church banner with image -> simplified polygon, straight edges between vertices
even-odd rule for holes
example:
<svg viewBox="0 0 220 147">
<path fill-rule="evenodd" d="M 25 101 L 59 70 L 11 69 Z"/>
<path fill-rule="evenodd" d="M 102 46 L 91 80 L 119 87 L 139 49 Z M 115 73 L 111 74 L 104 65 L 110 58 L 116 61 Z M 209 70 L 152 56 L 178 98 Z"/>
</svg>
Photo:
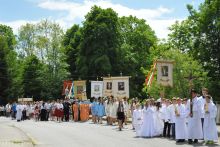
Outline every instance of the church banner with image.
<svg viewBox="0 0 220 147">
<path fill-rule="evenodd" d="M 103 97 L 103 81 L 91 81 L 91 97 L 96 97 L 94 98 Z"/>
<path fill-rule="evenodd" d="M 111 78 L 112 77 L 104 77 L 103 80 L 104 87 L 103 88 L 103 95 L 105 96 L 109 96 L 113 95 L 113 93 L 112 86 L 113 86 L 112 82 L 113 82 Z"/>
<path fill-rule="evenodd" d="M 62 95 L 68 96 L 66 95 L 68 95 L 72 85 L 72 81 L 71 80 L 67 80 L 63 82 L 63 86 Z"/>
<path fill-rule="evenodd" d="M 79 98 L 81 100 L 86 100 L 87 99 L 86 92 L 86 81 L 84 80 L 80 80 L 82 81 L 74 81 L 74 96 L 75 98 Z"/>
<path fill-rule="evenodd" d="M 163 86 L 168 86 L 172 87 L 173 85 L 173 61 L 161 60 L 157 60 L 157 80 L 158 84 L 162 85 Z"/>
<path fill-rule="evenodd" d="M 113 95 L 116 97 L 121 98 L 125 97 L 129 97 L 129 77 L 113 77 Z"/>
<path fill-rule="evenodd" d="M 129 97 L 129 77 L 127 76 L 123 76 L 121 77 L 111 77 L 103 78 L 104 86 L 104 96 L 110 96 L 112 95 L 117 98 L 118 96 L 118 98 Z"/>
</svg>

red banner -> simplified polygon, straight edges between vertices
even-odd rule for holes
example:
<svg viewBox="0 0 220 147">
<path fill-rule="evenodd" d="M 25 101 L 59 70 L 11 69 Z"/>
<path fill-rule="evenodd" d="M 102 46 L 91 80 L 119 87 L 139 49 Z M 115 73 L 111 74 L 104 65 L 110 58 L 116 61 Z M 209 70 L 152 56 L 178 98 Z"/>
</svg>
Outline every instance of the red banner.
<svg viewBox="0 0 220 147">
<path fill-rule="evenodd" d="M 64 80 L 63 87 L 62 95 L 66 95 L 67 93 L 68 91 L 68 94 L 70 90 L 72 85 L 72 81 L 68 80 L 66 80 L 65 82 Z"/>
</svg>

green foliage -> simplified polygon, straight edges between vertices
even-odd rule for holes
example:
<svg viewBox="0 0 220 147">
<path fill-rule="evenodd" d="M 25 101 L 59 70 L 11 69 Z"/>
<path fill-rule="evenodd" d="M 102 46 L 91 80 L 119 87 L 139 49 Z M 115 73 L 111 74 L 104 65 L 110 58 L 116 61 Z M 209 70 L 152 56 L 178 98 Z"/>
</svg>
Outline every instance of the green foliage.
<svg viewBox="0 0 220 147">
<path fill-rule="evenodd" d="M 191 71 L 192 73 L 194 78 L 193 82 L 194 88 L 200 91 L 203 86 L 207 86 L 208 82 L 207 72 L 205 72 L 202 66 L 199 62 L 195 60 L 187 54 L 182 53 L 178 50 L 174 49 L 171 49 L 161 53 L 162 60 L 163 59 L 168 60 L 172 60 L 176 63 L 174 63 L 173 74 L 173 87 L 163 87 L 157 84 L 156 78 L 153 82 L 152 85 L 148 90 L 149 94 L 157 98 L 161 92 L 165 92 L 165 97 L 170 98 L 175 97 L 173 96 L 178 96 L 182 98 L 191 96 L 189 94 L 190 85 L 189 84 L 189 78 Z"/>
<path fill-rule="evenodd" d="M 94 6 L 91 10 L 85 17 L 86 20 L 83 22 L 82 35 L 82 40 L 81 38 L 79 56 L 77 63 L 78 65 L 78 70 L 81 76 L 86 78 L 106 75 L 110 73 L 112 74 L 112 75 L 120 73 L 119 72 L 115 66 L 117 65 L 118 57 L 117 59 L 118 53 L 118 41 L 119 37 L 118 28 L 118 17 L 116 13 L 111 9 L 101 9 L 100 7 Z"/>
<path fill-rule="evenodd" d="M 13 83 L 14 85 L 15 81 L 14 79 L 18 77 L 17 75 L 16 64 L 17 63 L 16 59 L 17 53 L 16 55 L 15 48 L 16 42 L 15 37 L 11 28 L 5 25 L 1 25 L 0 23 L 0 27 L 1 45 L 2 45 L 0 49 L 2 50 L 2 55 L 1 59 L 2 65 L 1 69 L 4 74 L 1 75 L 1 80 L 4 84 L 2 86 L 3 90 L 4 89 L 6 90 L 1 91 L 2 97 L 4 100 L 8 100 L 12 101 L 14 97 L 13 96 L 17 91 L 16 89 L 12 89 L 14 88 Z"/>
<path fill-rule="evenodd" d="M 35 56 L 39 60 L 38 64 L 40 64 L 39 70 L 37 65 L 33 67 L 29 66 L 29 62 L 24 62 L 23 65 L 24 67 L 29 69 L 32 72 L 37 72 L 37 79 L 27 77 L 31 73 L 26 73 L 26 69 L 22 70 L 22 73 L 27 76 L 23 76 L 23 84 L 22 84 L 24 91 L 23 95 L 30 96 L 34 96 L 34 98 L 46 99 L 51 98 L 61 98 L 62 81 L 68 77 L 68 73 L 67 69 L 68 65 L 66 63 L 66 58 L 63 47 L 62 43 L 63 37 L 63 31 L 59 25 L 50 21 L 46 20 L 42 20 L 42 21 L 36 24 L 27 24 L 21 27 L 19 31 L 19 35 L 18 37 L 19 41 L 19 45 L 18 47 L 20 56 L 22 60 L 29 60 Z M 37 82 L 36 85 L 32 85 L 34 93 L 32 95 L 28 92 L 26 88 L 28 87 L 30 83 L 34 83 Z"/>
<path fill-rule="evenodd" d="M 11 27 L 4 25 L 0 24 L 0 35 L 5 37 L 6 39 L 7 44 L 9 49 L 12 50 L 13 50 L 16 44 L 16 42 L 15 37 L 11 28 Z"/>
<path fill-rule="evenodd" d="M 60 98 L 63 80 L 67 79 L 71 79 L 75 80 L 79 78 L 87 80 L 96 80 L 96 77 L 106 76 L 110 74 L 117 77 L 121 72 L 124 75 L 131 76 L 130 83 L 130 97 L 146 98 L 148 93 L 157 98 L 161 91 L 165 91 L 166 97 L 170 98 L 174 96 L 188 97 L 189 83 L 187 78 L 192 70 L 193 76 L 198 77 L 194 81 L 194 87 L 199 90 L 203 87 L 208 87 L 214 98 L 220 98 L 219 90 L 220 86 L 220 35 L 220 0 L 207 0 L 196 10 L 190 5 L 187 6 L 190 16 L 185 20 L 181 22 L 177 22 L 169 28 L 171 32 L 167 41 L 165 40 L 159 42 L 154 32 L 145 20 L 131 16 L 127 17 L 118 17 L 117 13 L 111 9 L 103 9 L 94 5 L 90 12 L 85 16 L 85 20 L 81 26 L 75 24 L 69 29 L 64 34 L 62 28 L 57 24 L 47 20 L 43 20 L 36 24 L 32 24 L 28 23 L 22 26 L 19 30 L 17 41 L 11 28 L 4 25 L 0 25 L 0 79 L 0 96 L 7 100 L 7 98 L 16 98 L 22 96 L 32 96 L 45 99 L 52 98 Z M 154 80 L 150 89 L 146 89 L 143 84 L 153 62 L 158 58 L 162 58 L 175 61 L 174 68 L 174 87 L 163 88 Z M 87 86 L 87 92 L 90 93 L 89 88 L 89 83 Z"/>
<path fill-rule="evenodd" d="M 0 36 L 0 101 L 1 103 L 5 103 L 7 99 L 8 90 L 9 86 L 10 76 L 8 72 L 7 54 L 8 47 L 7 43 L 7 39 L 1 35 Z"/>
<path fill-rule="evenodd" d="M 144 98 L 146 96 L 144 92 L 142 92 L 143 84 L 145 80 L 145 76 L 142 69 L 145 68 L 149 68 L 152 63 L 152 61 L 150 58 L 150 50 L 154 48 L 157 42 L 157 37 L 156 37 L 154 32 L 147 23 L 143 19 L 139 19 L 135 17 L 131 16 L 127 17 L 123 17 L 119 19 L 119 26 L 121 39 L 120 40 L 120 53 L 119 51 L 120 57 L 120 61 L 119 67 L 116 67 L 125 74 L 131 76 L 130 83 L 130 92 L 132 97 L 136 97 L 136 96 Z"/>
<path fill-rule="evenodd" d="M 23 84 L 22 82 L 24 93 L 23 97 L 34 97 L 35 99 L 40 97 L 41 89 L 41 82 L 39 78 L 40 78 L 40 71 L 42 67 L 42 65 L 39 60 L 36 56 L 32 55 L 33 56 L 29 56 L 24 60 L 26 60 L 24 65 L 23 80 Z"/>
<path fill-rule="evenodd" d="M 79 51 L 80 47 L 79 47 L 81 40 L 82 36 L 81 35 L 81 27 L 80 29 L 79 25 L 74 25 L 69 29 L 67 30 L 64 36 L 63 42 L 64 50 L 65 48 L 65 53 L 67 57 L 66 56 L 66 61 L 69 66 L 69 70 L 71 74 L 72 75 L 70 75 L 72 79 L 77 79 L 79 75 L 79 73 L 77 69 L 77 65 L 76 65 L 79 54 Z"/>
<path fill-rule="evenodd" d="M 210 76 L 209 86 L 210 92 L 214 98 L 219 99 L 220 97 L 219 91 L 220 85 L 220 55 L 220 27 L 220 0 L 207 0 L 202 4 L 200 5 L 199 10 L 195 10 L 192 6 L 188 5 L 187 7 L 190 15 L 184 22 L 178 23 L 171 27 L 171 31 L 172 31 L 170 35 L 169 42 L 175 48 L 179 49 L 184 52 L 189 53 L 192 57 L 200 62 L 208 73 L 209 78 Z"/>
<path fill-rule="evenodd" d="M 64 44 L 67 57 L 67 63 L 71 66 L 69 67 L 72 79 L 76 79 L 80 77 L 87 80 L 94 80 L 98 76 L 106 76 L 110 74 L 114 76 L 118 76 L 121 72 L 125 75 L 131 76 L 130 83 L 130 95 L 133 97 L 145 97 L 146 94 L 142 91 L 143 84 L 145 79 L 145 76 L 142 69 L 150 66 L 152 62 L 150 59 L 150 49 L 156 47 L 157 39 L 153 30 L 146 24 L 145 20 L 136 18 L 132 16 L 119 18 L 115 12 L 111 9 L 102 9 L 96 6 L 94 6 L 91 10 L 86 16 L 82 27 L 77 26 L 79 25 L 74 25 L 66 32 L 63 43 Z M 88 93 L 90 91 L 87 89 Z"/>
</svg>

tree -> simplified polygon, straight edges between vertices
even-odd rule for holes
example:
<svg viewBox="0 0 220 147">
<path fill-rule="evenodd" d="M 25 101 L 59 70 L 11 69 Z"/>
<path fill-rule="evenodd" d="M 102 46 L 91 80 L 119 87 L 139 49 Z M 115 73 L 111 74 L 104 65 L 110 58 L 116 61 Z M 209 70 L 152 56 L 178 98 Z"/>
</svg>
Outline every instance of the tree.
<svg viewBox="0 0 220 147">
<path fill-rule="evenodd" d="M 65 51 L 66 57 L 67 55 L 66 61 L 69 66 L 69 70 L 71 74 L 72 75 L 70 75 L 72 79 L 77 79 L 79 75 L 79 71 L 77 69 L 77 63 L 76 65 L 78 58 L 79 60 L 79 55 L 81 39 L 82 38 L 81 31 L 82 29 L 78 26 L 80 25 L 73 25 L 70 29 L 69 28 L 64 36 L 63 43 L 64 49 L 65 47 Z"/>
<path fill-rule="evenodd" d="M 7 44 L 9 49 L 12 50 L 14 50 L 16 44 L 16 40 L 11 27 L 4 25 L 0 24 L 0 35 L 5 37 L 6 39 Z"/>
<path fill-rule="evenodd" d="M 196 59 L 203 65 L 205 70 L 208 71 L 208 75 L 210 78 L 210 93 L 215 97 L 219 98 L 220 96 L 219 92 L 220 85 L 219 81 L 220 77 L 220 51 L 219 53 L 220 47 L 220 26 L 219 22 L 220 14 L 220 0 L 206 0 L 203 4 L 202 3 L 197 11 L 190 5 L 187 6 L 190 15 L 185 21 L 180 24 L 176 25 L 171 28 L 172 33 L 170 35 L 170 43 L 174 45 L 174 47 L 180 49 L 185 52 L 189 54 Z M 173 40 L 177 40 L 180 45 L 176 44 L 173 44 Z"/>
<path fill-rule="evenodd" d="M 4 57 L 2 60 L 4 60 L 8 63 L 5 64 L 7 65 L 6 69 L 2 69 L 7 71 L 7 74 L 6 74 L 1 77 L 7 79 L 7 84 L 4 85 L 7 86 L 8 86 L 7 92 L 5 93 L 5 97 L 7 97 L 7 100 L 11 101 L 15 99 L 14 94 L 17 93 L 20 86 L 20 83 L 16 80 L 18 80 L 18 71 L 17 67 L 20 67 L 15 65 L 17 65 L 17 58 L 16 60 L 17 54 L 15 49 L 16 47 L 16 41 L 15 36 L 13 33 L 12 28 L 8 27 L 10 26 L 2 25 L 0 23 L 0 36 L 4 38 L 2 38 Z M 16 86 L 13 85 L 15 84 Z M 5 43 L 7 44 L 4 44 Z M 17 88 L 14 88 L 15 87 Z"/>
<path fill-rule="evenodd" d="M 145 80 L 145 76 L 143 72 L 144 67 L 145 68 L 149 68 L 152 63 L 152 61 L 150 57 L 150 51 L 151 49 L 155 49 L 155 47 L 157 43 L 157 38 L 154 31 L 151 28 L 143 19 L 139 19 L 135 17 L 131 16 L 127 17 L 123 17 L 119 19 L 120 25 L 119 24 L 120 36 L 120 52 L 117 53 L 120 55 L 120 60 L 118 65 L 119 65 L 117 69 L 125 74 L 129 75 L 131 76 L 130 83 L 131 96 L 134 97 L 145 97 L 145 95 L 142 91 L 143 84 Z"/>
<path fill-rule="evenodd" d="M 7 54 L 8 49 L 7 40 L 6 38 L 1 35 L 0 36 L 0 103 L 3 104 L 1 103 L 6 103 L 7 99 L 10 79 L 10 76 L 8 72 Z"/>
<path fill-rule="evenodd" d="M 34 55 L 35 51 L 35 46 L 36 29 L 34 24 L 27 23 L 27 24 L 20 27 L 18 34 L 18 40 L 19 44 L 18 49 L 20 50 L 19 52 L 22 57 Z"/>
<path fill-rule="evenodd" d="M 41 68 L 42 70 L 42 65 L 36 56 L 32 55 L 27 57 L 24 66 L 23 77 L 23 81 L 24 95 L 26 97 L 34 97 L 36 101 L 39 97 L 40 99 L 41 89 L 40 72 Z"/>
<path fill-rule="evenodd" d="M 88 77 L 92 78 L 93 77 L 106 75 L 110 73 L 113 75 L 117 74 L 120 72 L 114 67 L 117 63 L 118 43 L 119 34 L 118 29 L 118 17 L 116 12 L 109 8 L 107 9 L 101 9 L 100 7 L 94 6 L 89 13 L 85 16 L 85 20 L 83 24 L 82 33 L 82 40 L 80 44 L 79 58 L 77 62 L 78 72 L 79 70 L 80 75 L 88 79 Z"/>
<path fill-rule="evenodd" d="M 62 82 L 68 75 L 67 68 L 68 66 L 65 61 L 66 59 L 62 43 L 63 35 L 63 31 L 61 27 L 57 24 L 47 20 L 43 20 L 36 24 L 27 24 L 21 27 L 19 33 L 19 45 L 18 47 L 20 51 L 20 59 L 24 59 L 35 56 L 39 61 L 42 66 L 40 71 L 38 73 L 39 75 L 38 80 L 42 82 L 39 83 L 40 93 L 40 97 L 45 99 L 52 98 L 60 98 Z M 25 94 L 26 92 L 24 87 Z"/>
<path fill-rule="evenodd" d="M 164 91 L 165 93 L 165 97 L 167 98 L 178 97 L 176 96 L 183 98 L 189 98 L 190 96 L 189 89 L 190 87 L 188 78 L 191 72 L 196 79 L 194 80 L 193 81 L 194 88 L 198 90 L 198 91 L 204 86 L 208 86 L 208 82 L 209 78 L 208 79 L 207 74 L 200 63 L 196 60 L 192 58 L 189 54 L 181 53 L 179 50 L 170 48 L 172 49 L 166 50 L 160 53 L 162 59 L 172 60 L 174 61 L 173 78 L 173 87 L 167 87 L 163 88 L 162 86 L 158 85 L 156 79 L 153 81 L 152 86 L 148 89 L 148 93 L 156 98 L 158 97 L 160 92 Z M 157 58 L 161 58 L 158 55 Z M 166 49 L 166 44 L 165 47 Z"/>
</svg>

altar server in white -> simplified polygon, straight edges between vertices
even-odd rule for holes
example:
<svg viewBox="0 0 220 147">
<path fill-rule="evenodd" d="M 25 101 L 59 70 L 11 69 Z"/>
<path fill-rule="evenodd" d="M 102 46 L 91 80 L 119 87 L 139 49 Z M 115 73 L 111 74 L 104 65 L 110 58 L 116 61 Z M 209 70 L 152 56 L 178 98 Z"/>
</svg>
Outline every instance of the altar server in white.
<svg viewBox="0 0 220 147">
<path fill-rule="evenodd" d="M 175 111 L 175 117 L 176 115 L 175 122 L 175 135 L 176 141 L 177 143 L 182 142 L 184 142 L 187 137 L 188 137 L 187 133 L 186 118 L 187 113 L 186 112 L 185 107 L 182 103 L 182 100 L 179 98 L 177 98 L 177 105 Z"/>
<path fill-rule="evenodd" d="M 218 141 L 218 134 L 216 125 L 215 118 L 217 114 L 217 108 L 213 102 L 211 100 L 211 96 L 207 95 L 206 97 L 205 95 L 206 101 L 204 108 L 205 112 L 204 119 L 204 123 L 203 127 L 204 133 L 204 140 L 205 140 L 207 144 L 213 144 L 213 143 Z"/>
</svg>

